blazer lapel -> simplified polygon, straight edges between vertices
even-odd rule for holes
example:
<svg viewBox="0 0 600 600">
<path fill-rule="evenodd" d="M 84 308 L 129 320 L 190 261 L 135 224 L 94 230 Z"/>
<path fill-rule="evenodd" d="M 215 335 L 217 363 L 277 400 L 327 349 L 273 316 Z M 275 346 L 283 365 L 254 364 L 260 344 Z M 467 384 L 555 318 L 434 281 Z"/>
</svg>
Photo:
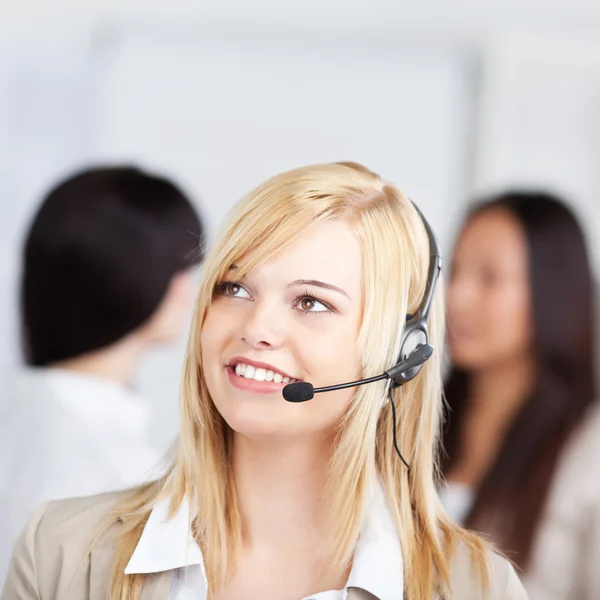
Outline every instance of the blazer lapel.
<svg viewBox="0 0 600 600">
<path fill-rule="evenodd" d="M 108 579 L 111 569 L 114 552 L 112 548 L 97 548 L 91 550 L 90 573 L 90 581 L 89 600 L 107 600 L 108 583 Z M 169 596 L 172 576 L 172 571 L 164 571 L 166 572 L 154 573 L 144 575 L 144 581 L 140 600 L 169 600 Z"/>
</svg>

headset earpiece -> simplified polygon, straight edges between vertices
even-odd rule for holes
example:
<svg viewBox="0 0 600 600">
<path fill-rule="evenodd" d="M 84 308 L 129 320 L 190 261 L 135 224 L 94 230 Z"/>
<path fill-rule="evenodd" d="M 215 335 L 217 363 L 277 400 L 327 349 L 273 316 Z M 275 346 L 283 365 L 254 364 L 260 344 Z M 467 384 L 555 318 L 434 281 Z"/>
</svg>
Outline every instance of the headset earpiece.
<svg viewBox="0 0 600 600">
<path fill-rule="evenodd" d="M 411 318 L 406 323 L 401 344 L 401 349 L 399 358 L 396 366 L 401 366 L 408 360 L 412 358 L 415 352 L 422 347 L 428 345 L 428 338 L 427 325 L 426 320 Z M 392 387 L 398 387 L 414 379 L 420 371 L 422 366 L 427 359 L 426 357 L 424 360 L 416 365 L 411 370 L 400 372 L 393 380 Z"/>
</svg>

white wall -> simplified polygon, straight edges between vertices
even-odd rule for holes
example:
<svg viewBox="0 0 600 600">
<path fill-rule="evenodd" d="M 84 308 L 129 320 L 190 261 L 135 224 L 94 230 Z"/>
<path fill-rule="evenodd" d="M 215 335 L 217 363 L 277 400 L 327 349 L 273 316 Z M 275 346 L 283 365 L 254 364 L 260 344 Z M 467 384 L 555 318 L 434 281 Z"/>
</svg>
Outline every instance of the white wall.
<svg viewBox="0 0 600 600">
<path fill-rule="evenodd" d="M 498 39 L 488 47 L 483 57 L 482 80 L 479 92 L 478 130 L 474 158 L 472 188 L 481 193 L 511 184 L 529 188 L 542 186 L 570 199 L 587 233 L 588 241 L 596 267 L 600 267 L 600 245 L 597 234 L 600 229 L 600 49 L 600 37 L 593 38 L 567 35 L 527 34 L 517 32 Z"/>
<path fill-rule="evenodd" d="M 13 46 L 12 52 L 0 53 L 0 366 L 17 359 L 16 351 L 18 332 L 16 313 L 17 298 L 16 287 L 18 275 L 20 246 L 26 225 L 41 196 L 50 184 L 67 171 L 89 159 L 93 148 L 91 82 L 87 56 L 72 55 L 67 48 L 58 47 L 41 55 L 32 47 Z"/>
<path fill-rule="evenodd" d="M 204 0 L 90 0 L 83 2 L 76 0 L 21 0 L 17 3 L 3 0 L 0 6 L 0 39 L 29 40 L 36 43 L 48 41 L 83 39 L 100 23 L 110 20 L 183 21 L 201 23 L 225 23 L 243 27 L 280 27 L 296 30 L 346 31 L 351 34 L 388 31 L 408 37 L 443 39 L 482 41 L 492 32 L 503 28 L 528 27 L 576 28 L 578 33 L 597 30 L 600 23 L 600 6 L 589 0 L 423 0 L 419 2 L 404 0 L 305 0 L 301 3 L 277 2 L 270 0 L 211 2 Z"/>
</svg>

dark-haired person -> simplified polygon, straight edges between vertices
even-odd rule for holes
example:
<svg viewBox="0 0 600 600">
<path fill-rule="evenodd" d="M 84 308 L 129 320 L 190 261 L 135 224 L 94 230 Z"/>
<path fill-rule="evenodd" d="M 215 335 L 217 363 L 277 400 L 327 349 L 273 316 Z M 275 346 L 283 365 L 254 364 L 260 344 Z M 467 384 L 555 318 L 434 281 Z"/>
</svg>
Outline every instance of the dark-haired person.
<svg viewBox="0 0 600 600">
<path fill-rule="evenodd" d="M 3 375 L 0 385 L 0 580 L 4 575 L 13 542 L 34 507 L 44 500 L 103 492 L 140 483 L 158 464 L 159 457 L 147 438 L 148 405 L 130 386 L 138 361 L 150 347 L 172 341 L 182 333 L 194 290 L 190 268 L 200 258 L 199 245 L 203 232 L 201 221 L 187 197 L 172 181 L 129 167 L 87 169 L 63 181 L 48 193 L 31 223 L 24 247 L 21 289 L 23 340 L 27 366 Z"/>
<path fill-rule="evenodd" d="M 595 384 L 594 286 L 583 234 L 574 215 L 560 199 L 544 193 L 514 191 L 494 198 L 472 210 L 456 244 L 448 292 L 449 349 L 453 367 L 445 388 L 451 411 L 445 434 L 447 459 L 443 469 L 448 484 L 442 489 L 442 499 L 450 514 L 470 527 L 486 533 L 521 567 L 531 600 L 597 600 L 600 596 L 600 421 Z"/>
</svg>

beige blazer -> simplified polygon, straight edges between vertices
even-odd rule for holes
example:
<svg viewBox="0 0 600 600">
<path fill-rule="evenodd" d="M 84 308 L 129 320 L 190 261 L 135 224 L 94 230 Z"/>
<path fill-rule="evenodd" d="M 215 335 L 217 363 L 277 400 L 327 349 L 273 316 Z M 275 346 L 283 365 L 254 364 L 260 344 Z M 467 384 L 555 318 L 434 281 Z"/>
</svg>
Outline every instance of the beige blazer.
<svg viewBox="0 0 600 600">
<path fill-rule="evenodd" d="M 531 600 L 600 600 L 600 405 L 597 401 L 580 427 L 564 449 L 549 491 L 549 496 L 537 533 L 531 561 L 524 582 Z"/>
<path fill-rule="evenodd" d="M 52 502 L 43 505 L 35 511 L 28 525 L 16 543 L 7 578 L 0 600 L 106 600 L 107 585 L 116 537 L 119 533 L 120 521 L 114 522 L 102 537 L 90 549 L 90 537 L 103 523 L 112 508 L 123 495 L 119 493 Z M 490 557 L 491 569 L 491 587 L 484 600 L 528 600 L 513 567 L 498 555 Z M 466 551 L 457 551 L 452 572 L 452 586 L 455 600 L 475 600 L 483 597 L 474 590 L 474 578 Z M 171 571 L 149 576 L 143 588 L 142 600 L 169 600 Z M 378 600 L 364 591 L 356 589 L 350 592 L 349 600 Z"/>
</svg>

